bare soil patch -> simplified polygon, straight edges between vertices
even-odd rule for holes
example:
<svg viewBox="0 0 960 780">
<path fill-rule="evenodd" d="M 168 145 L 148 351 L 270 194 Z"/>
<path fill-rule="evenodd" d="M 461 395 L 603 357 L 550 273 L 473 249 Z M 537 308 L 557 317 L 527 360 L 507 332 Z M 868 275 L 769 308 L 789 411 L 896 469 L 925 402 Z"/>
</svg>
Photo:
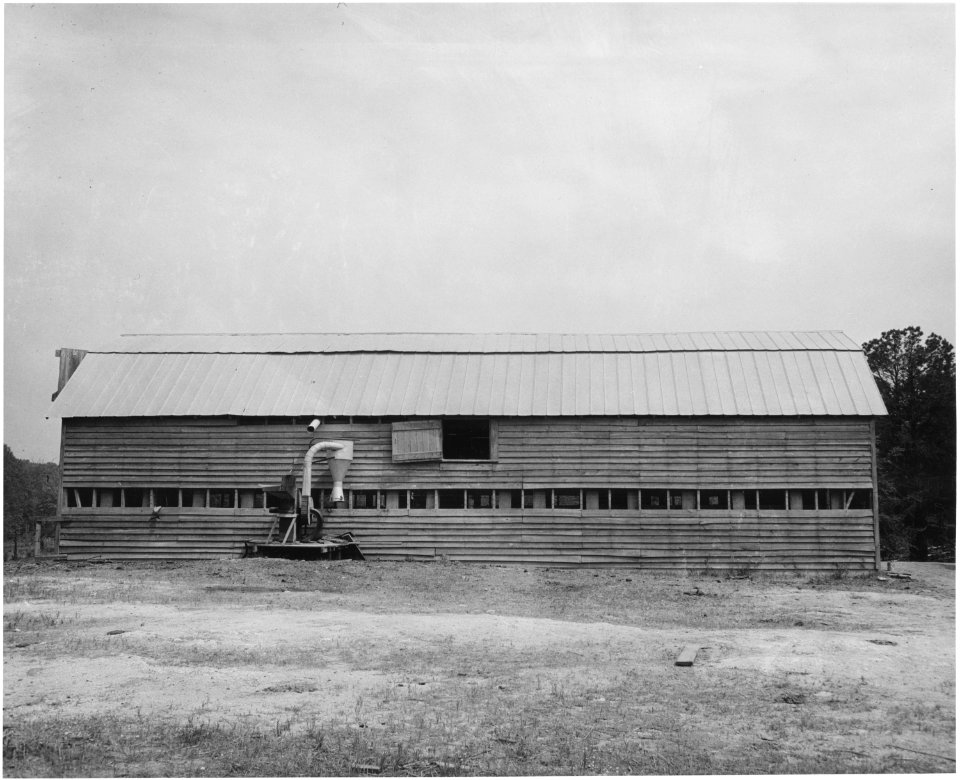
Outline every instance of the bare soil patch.
<svg viewBox="0 0 960 780">
<path fill-rule="evenodd" d="M 5 573 L 4 642 L 4 756 L 7 776 L 387 774 L 391 775 L 648 774 L 859 772 L 943 772 L 955 769 L 955 570 L 942 564 L 900 565 L 914 580 L 869 576 L 732 578 L 721 574 L 664 575 L 602 570 L 563 570 L 446 564 L 234 560 L 175 564 L 113 563 L 8 567 Z M 693 668 L 674 667 L 675 657 L 689 643 L 701 647 Z"/>
</svg>

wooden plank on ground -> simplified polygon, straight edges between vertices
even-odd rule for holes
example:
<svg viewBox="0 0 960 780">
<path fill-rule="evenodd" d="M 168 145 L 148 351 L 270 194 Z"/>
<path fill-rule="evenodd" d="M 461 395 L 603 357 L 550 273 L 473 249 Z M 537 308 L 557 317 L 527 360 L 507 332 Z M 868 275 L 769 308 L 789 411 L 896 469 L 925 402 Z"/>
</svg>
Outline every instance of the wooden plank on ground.
<svg viewBox="0 0 960 780">
<path fill-rule="evenodd" d="M 692 666 L 695 660 L 699 650 L 699 646 L 690 644 L 685 646 L 675 661 L 675 666 L 687 667 Z"/>
</svg>

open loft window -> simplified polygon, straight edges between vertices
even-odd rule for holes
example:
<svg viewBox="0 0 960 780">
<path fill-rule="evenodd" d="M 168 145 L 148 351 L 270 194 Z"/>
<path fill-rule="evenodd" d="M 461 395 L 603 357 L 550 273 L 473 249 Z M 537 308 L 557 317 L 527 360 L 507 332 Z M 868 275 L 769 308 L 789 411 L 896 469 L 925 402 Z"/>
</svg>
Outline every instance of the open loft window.
<svg viewBox="0 0 960 780">
<path fill-rule="evenodd" d="M 490 422 L 486 419 L 474 420 L 447 419 L 442 421 L 443 449 L 443 460 L 490 460 L 491 456 Z"/>
<path fill-rule="evenodd" d="M 494 423 L 487 419 L 470 419 L 452 418 L 448 419 L 417 420 L 392 423 L 392 461 L 397 462 L 440 460 L 492 460 L 495 449 Z"/>
</svg>

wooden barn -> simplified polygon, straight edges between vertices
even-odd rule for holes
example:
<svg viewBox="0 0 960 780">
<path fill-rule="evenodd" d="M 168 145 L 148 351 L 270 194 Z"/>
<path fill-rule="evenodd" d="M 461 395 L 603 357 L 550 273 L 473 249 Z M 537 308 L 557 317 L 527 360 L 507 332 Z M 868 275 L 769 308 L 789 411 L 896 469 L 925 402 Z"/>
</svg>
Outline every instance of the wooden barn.
<svg viewBox="0 0 960 780">
<path fill-rule="evenodd" d="M 840 332 L 729 332 L 602 335 L 527 334 L 289 334 L 125 336 L 101 350 L 60 349 L 60 383 L 50 415 L 62 418 L 59 551 L 69 558 L 201 558 L 241 556 L 248 540 L 263 540 L 276 528 L 278 484 L 312 515 L 320 508 L 324 536 L 350 532 L 367 558 L 657 568 L 791 570 L 875 569 L 879 566 L 874 419 L 886 411 L 859 345 Z M 330 503 L 333 478 L 321 459 L 339 457 L 320 441 L 352 445 L 352 457 L 344 455 L 343 500 Z"/>
</svg>

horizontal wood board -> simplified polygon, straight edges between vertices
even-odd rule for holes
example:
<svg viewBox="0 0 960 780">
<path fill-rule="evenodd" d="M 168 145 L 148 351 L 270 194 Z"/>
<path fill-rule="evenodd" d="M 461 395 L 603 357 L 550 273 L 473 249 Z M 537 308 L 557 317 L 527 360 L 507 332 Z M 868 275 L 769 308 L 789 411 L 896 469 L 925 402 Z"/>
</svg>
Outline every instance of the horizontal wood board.
<svg viewBox="0 0 960 780">
<path fill-rule="evenodd" d="M 696 516 L 667 512 L 633 512 L 615 516 L 604 512 L 528 513 L 518 510 L 505 515 L 424 513 L 401 511 L 360 513 L 341 510 L 329 513 L 323 529 L 328 536 L 350 531 L 369 560 L 445 559 L 491 563 L 561 566 L 618 566 L 655 569 L 833 570 L 839 567 L 867 571 L 875 568 L 872 512 L 868 511 L 781 512 L 770 515 L 753 512 L 701 512 Z M 241 556 L 245 540 L 264 541 L 274 518 L 254 510 L 211 513 L 200 510 L 170 514 L 151 521 L 149 513 L 136 511 L 103 513 L 92 511 L 64 513 L 60 534 L 61 552 L 73 560 L 93 557 L 122 558 L 204 558 Z"/>
<path fill-rule="evenodd" d="M 406 489 L 451 487 L 647 487 L 651 488 L 872 487 L 870 422 L 853 418 L 500 418 L 497 426 L 496 461 L 393 461 L 391 424 L 325 425 L 312 435 L 299 426 L 238 424 L 235 419 L 170 420 L 141 419 L 65 420 L 62 463 L 64 486 L 182 486 L 249 488 L 278 483 L 284 472 L 302 473 L 302 457 L 310 442 L 319 438 L 353 440 L 355 456 L 344 486 L 356 489 Z M 314 468 L 314 487 L 331 487 L 326 468 Z"/>
</svg>

